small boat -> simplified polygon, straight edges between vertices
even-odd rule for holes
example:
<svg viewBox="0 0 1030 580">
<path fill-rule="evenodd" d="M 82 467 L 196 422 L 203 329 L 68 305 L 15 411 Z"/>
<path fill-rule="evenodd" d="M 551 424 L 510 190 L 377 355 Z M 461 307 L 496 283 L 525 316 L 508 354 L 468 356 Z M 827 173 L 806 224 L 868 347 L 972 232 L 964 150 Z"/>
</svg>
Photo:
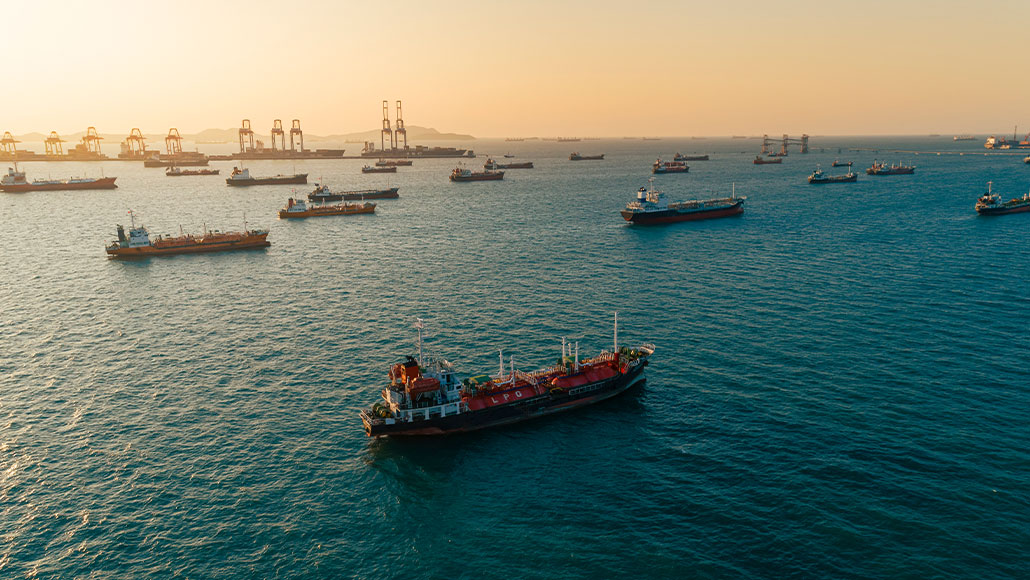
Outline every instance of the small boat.
<svg viewBox="0 0 1030 580">
<path fill-rule="evenodd" d="M 387 160 L 381 159 L 374 164 L 378 167 L 391 167 L 408 166 L 412 166 L 413 161 L 408 159 L 395 159 Z"/>
<path fill-rule="evenodd" d="M 977 139 L 978 138 L 972 135 L 957 135 L 953 137 L 953 141 L 972 141 Z"/>
<path fill-rule="evenodd" d="M 509 169 L 529 169 L 534 168 L 533 162 L 516 162 L 504 164 L 499 164 L 491 158 L 488 158 L 484 165 L 484 169 L 488 170 Z"/>
<path fill-rule="evenodd" d="M 813 184 L 847 183 L 857 181 L 857 174 L 850 171 L 844 175 L 826 176 L 820 168 L 817 168 L 808 178 L 808 183 Z"/>
<path fill-rule="evenodd" d="M 36 179 L 31 182 L 27 181 L 25 172 L 18 171 L 16 166 L 13 168 L 9 168 L 7 174 L 0 178 L 0 191 L 8 193 L 17 193 L 33 191 L 95 190 L 102 189 L 114 189 L 118 187 L 115 183 L 116 177 L 89 178 L 74 178 L 59 180 L 49 180 Z"/>
<path fill-rule="evenodd" d="M 680 161 L 666 162 L 662 162 L 661 159 L 657 159 L 652 166 L 652 173 L 655 174 L 678 173 L 685 173 L 689 171 L 689 166 L 684 162 Z"/>
<path fill-rule="evenodd" d="M 507 153 L 502 156 L 505 158 L 514 158 L 515 156 L 515 155 L 508 153 Z"/>
<path fill-rule="evenodd" d="M 709 160 L 709 155 L 706 154 L 702 155 L 683 155 L 677 152 L 675 155 L 673 160 L 678 162 L 683 161 L 705 161 Z"/>
<path fill-rule="evenodd" d="M 504 171 L 494 171 L 474 172 L 468 169 L 460 168 L 455 168 L 449 176 L 450 181 L 459 182 L 477 181 L 500 180 L 504 178 Z"/>
<path fill-rule="evenodd" d="M 853 163 L 852 161 L 840 161 L 839 159 L 835 159 L 830 166 L 835 167 L 841 167 L 845 166 L 847 167 L 851 167 Z"/>
<path fill-rule="evenodd" d="M 230 177 L 226 179 L 226 183 L 231 186 L 275 185 L 286 184 L 307 184 L 307 174 L 281 175 L 256 178 L 250 175 L 249 169 L 234 167 Z"/>
<path fill-rule="evenodd" d="M 1030 212 L 1030 193 L 1024 194 L 1023 198 L 1014 198 L 1008 201 L 1002 202 L 1000 195 L 993 193 L 992 188 L 992 182 L 988 182 L 988 189 L 986 193 L 978 199 L 975 205 L 975 211 L 980 215 L 990 216 L 1017 213 Z"/>
<path fill-rule="evenodd" d="M 332 204 L 317 204 L 308 206 L 305 200 L 289 198 L 286 207 L 279 210 L 278 215 L 280 219 L 302 218 L 324 216 L 363 214 L 374 213 L 376 204 L 368 202 L 361 204 L 350 204 L 346 203 Z"/>
<path fill-rule="evenodd" d="M 166 176 L 191 176 L 214 175 L 218 175 L 220 171 L 219 169 L 203 169 L 189 170 L 191 169 L 184 170 L 176 166 L 174 166 L 167 169 L 165 173 Z"/>
<path fill-rule="evenodd" d="M 783 160 L 782 157 L 766 158 L 761 157 L 761 155 L 759 155 L 753 160 L 753 164 L 757 165 L 772 164 L 781 164 Z"/>
<path fill-rule="evenodd" d="M 214 232 L 206 231 L 201 235 L 183 234 L 179 236 L 161 236 L 151 239 L 148 230 L 143 226 L 135 227 L 134 214 L 130 211 L 132 225 L 127 235 L 122 225 L 117 226 L 118 239 L 106 247 L 106 253 L 112 257 L 142 257 L 263 248 L 271 245 L 267 240 L 268 230 L 248 230 L 245 223 L 243 232 Z"/>
<path fill-rule="evenodd" d="M 626 221 L 639 225 L 651 225 L 725 217 L 742 214 L 746 197 L 735 197 L 735 188 L 731 197 L 702 200 L 697 200 L 669 203 L 663 192 L 654 189 L 654 177 L 649 180 L 649 188 L 642 187 L 638 190 L 636 200 L 628 204 L 621 214 Z"/>
<path fill-rule="evenodd" d="M 869 175 L 898 175 L 913 174 L 916 167 L 902 164 L 893 164 L 887 167 L 886 163 L 882 163 L 874 160 L 873 165 L 865 171 Z"/>
<path fill-rule="evenodd" d="M 382 173 L 397 173 L 397 166 L 383 166 L 375 167 L 366 165 L 362 167 L 361 171 L 363 174 Z"/>
<path fill-rule="evenodd" d="M 569 157 L 569 161 L 595 160 L 604 160 L 604 154 L 594 155 L 582 155 L 577 152 L 573 152 Z"/>
<path fill-rule="evenodd" d="M 395 199 L 399 198 L 398 187 L 394 187 L 386 189 L 375 189 L 351 191 L 333 192 L 325 185 L 316 184 L 314 191 L 308 194 L 308 200 L 315 202 L 346 201 L 374 199 Z"/>
</svg>

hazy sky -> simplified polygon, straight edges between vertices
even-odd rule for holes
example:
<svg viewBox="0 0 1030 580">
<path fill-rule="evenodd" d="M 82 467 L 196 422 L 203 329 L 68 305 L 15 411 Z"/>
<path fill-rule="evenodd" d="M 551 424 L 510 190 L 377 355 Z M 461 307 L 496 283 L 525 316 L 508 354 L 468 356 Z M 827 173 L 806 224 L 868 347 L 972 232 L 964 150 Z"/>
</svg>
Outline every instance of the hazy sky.
<svg viewBox="0 0 1030 580">
<path fill-rule="evenodd" d="M 484 137 L 573 135 L 577 136 L 779 134 L 897 134 L 1010 132 L 1015 123 L 1030 132 L 1030 77 L 1026 73 L 1030 0 L 878 0 L 866 1 L 800 0 L 474 1 L 171 0 L 3 1 L 6 76 L 0 99 L 0 130 L 72 133 L 93 124 L 102 132 L 164 132 L 172 125 L 185 132 L 238 126 L 241 118 L 249 117 L 260 134 L 276 119 L 301 118 L 305 130 L 318 135 L 378 128 L 382 99 L 405 101 L 405 123 Z"/>
</svg>

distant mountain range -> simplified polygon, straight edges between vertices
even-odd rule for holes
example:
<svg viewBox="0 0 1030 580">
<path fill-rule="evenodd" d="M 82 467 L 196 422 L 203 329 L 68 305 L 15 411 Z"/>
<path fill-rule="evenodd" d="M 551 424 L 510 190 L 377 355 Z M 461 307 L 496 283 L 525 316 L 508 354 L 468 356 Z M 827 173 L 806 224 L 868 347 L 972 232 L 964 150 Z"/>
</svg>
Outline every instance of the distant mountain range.
<svg viewBox="0 0 1030 580">
<path fill-rule="evenodd" d="M 472 135 L 453 133 L 443 133 L 435 129 L 412 125 L 406 127 L 409 145 L 422 141 L 469 141 L 477 139 Z M 304 132 L 305 143 L 314 142 L 378 141 L 381 132 L 377 129 L 367 131 L 343 134 L 335 134 L 323 136 Z M 193 134 L 183 133 L 182 136 L 185 140 L 193 142 L 238 142 L 238 128 L 224 129 L 211 128 Z M 42 143 L 49 134 L 34 132 L 16 136 L 15 139 L 27 144 Z M 106 144 L 120 143 L 128 136 L 128 131 L 124 134 L 100 133 Z M 81 131 L 76 133 L 60 135 L 63 140 L 72 144 L 80 142 L 86 131 Z M 167 134 L 151 134 L 143 134 L 148 143 L 162 143 Z M 270 143 L 270 131 L 261 131 L 255 128 L 255 139 Z M 289 129 L 286 127 L 287 141 Z"/>
</svg>

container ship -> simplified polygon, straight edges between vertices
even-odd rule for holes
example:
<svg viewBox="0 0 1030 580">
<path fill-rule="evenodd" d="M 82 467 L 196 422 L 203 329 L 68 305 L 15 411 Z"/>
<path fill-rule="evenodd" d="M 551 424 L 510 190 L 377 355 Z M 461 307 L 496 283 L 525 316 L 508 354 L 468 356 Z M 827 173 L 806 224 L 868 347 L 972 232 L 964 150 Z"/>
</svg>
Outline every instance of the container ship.
<svg viewBox="0 0 1030 580">
<path fill-rule="evenodd" d="M 484 170 L 514 169 L 529 169 L 534 168 L 533 162 L 513 162 L 500 164 L 491 158 L 488 158 L 484 165 Z"/>
<path fill-rule="evenodd" d="M 1030 193 L 1024 194 L 1023 198 L 1014 198 L 1008 201 L 1002 202 L 1000 195 L 993 193 L 992 188 L 992 182 L 988 182 L 988 189 L 986 193 L 978 199 L 975 205 L 975 211 L 980 215 L 991 216 L 1018 213 L 1030 212 Z"/>
<path fill-rule="evenodd" d="M 697 200 L 669 203 L 663 192 L 654 189 L 654 177 L 649 180 L 649 188 L 641 187 L 637 192 L 636 200 L 628 204 L 621 214 L 626 221 L 639 225 L 651 225 L 726 217 L 742 214 L 746 197 L 737 197 L 734 191 L 731 197 L 705 200 Z"/>
<path fill-rule="evenodd" d="M 619 347 L 617 319 L 612 352 L 603 351 L 592 358 L 580 359 L 578 349 L 563 340 L 561 357 L 556 365 L 529 373 L 516 370 L 513 358 L 507 366 L 501 352 L 499 373 L 495 376 L 479 375 L 459 380 L 451 363 L 444 359 L 425 358 L 422 353 L 422 319 L 414 325 L 418 331 L 418 356 L 408 356 L 405 361 L 393 365 L 388 372 L 389 383 L 381 392 L 382 400 L 359 414 L 369 437 L 435 435 L 465 432 L 519 422 L 584 406 L 616 396 L 644 379 L 643 372 L 655 350 L 655 345 L 645 344 L 634 347 Z"/>
<path fill-rule="evenodd" d="M 278 215 L 279 219 L 303 218 L 325 216 L 364 214 L 374 213 L 376 204 L 368 202 L 361 204 L 350 204 L 346 203 L 332 204 L 319 204 L 308 206 L 304 200 L 289 198 L 286 207 L 279 210 Z"/>
<path fill-rule="evenodd" d="M 692 161 L 705 161 L 709 160 L 709 154 L 697 155 L 683 155 L 677 152 L 674 157 L 673 161 L 679 162 Z"/>
<path fill-rule="evenodd" d="M 455 168 L 449 176 L 449 180 L 456 182 L 483 181 L 498 180 L 502 180 L 504 176 L 504 171 L 494 171 L 474 172 L 468 169 L 459 168 Z"/>
<path fill-rule="evenodd" d="M 184 170 L 176 166 L 167 169 L 165 175 L 170 177 L 181 176 L 195 176 L 218 175 L 221 171 L 218 169 L 197 169 L 193 170 L 189 169 Z"/>
<path fill-rule="evenodd" d="M 95 190 L 102 189 L 114 189 L 118 187 L 115 183 L 116 177 L 86 178 L 74 178 L 59 180 L 46 180 L 36 179 L 31 182 L 27 181 L 26 174 L 16 168 L 8 168 L 7 174 L 0 178 L 0 191 L 8 193 L 15 193 L 35 191 Z"/>
<path fill-rule="evenodd" d="M 399 187 L 394 187 L 386 189 L 375 189 L 337 192 L 332 192 L 328 186 L 316 184 L 315 190 L 308 194 L 308 201 L 319 202 L 346 201 L 376 199 L 395 199 L 399 198 Z"/>
<path fill-rule="evenodd" d="M 652 173 L 655 174 L 678 173 L 686 173 L 689 171 L 689 167 L 686 163 L 681 161 L 663 162 L 659 159 L 652 164 Z"/>
<path fill-rule="evenodd" d="M 366 165 L 361 168 L 361 172 L 364 174 L 389 173 L 397 173 L 397 166 L 370 166 Z"/>
<path fill-rule="evenodd" d="M 857 181 L 857 174 L 850 171 L 846 174 L 842 175 L 836 175 L 828 176 L 824 174 L 822 170 L 817 168 L 807 179 L 808 183 L 814 184 L 848 183 Z"/>
<path fill-rule="evenodd" d="M 573 152 L 569 157 L 570 162 L 571 161 L 596 160 L 603 160 L 605 155 L 604 154 L 594 155 L 582 155 L 577 152 Z"/>
<path fill-rule="evenodd" d="M 413 161 L 409 159 L 395 159 L 389 160 L 381 159 L 374 164 L 378 167 L 390 167 L 409 166 L 413 166 Z"/>
<path fill-rule="evenodd" d="M 234 167 L 230 177 L 226 179 L 226 183 L 231 186 L 275 185 L 290 184 L 307 184 L 307 174 L 281 175 L 256 178 L 250 175 L 249 169 L 242 169 L 238 167 Z"/>
<path fill-rule="evenodd" d="M 262 147 L 249 149 L 244 152 L 209 156 L 210 160 L 223 161 L 248 160 L 310 160 L 343 159 L 345 151 L 344 149 L 319 149 L 313 150 L 275 149 Z"/>
<path fill-rule="evenodd" d="M 972 135 L 957 135 L 953 137 L 953 141 L 971 141 L 976 140 L 976 137 Z"/>
<path fill-rule="evenodd" d="M 900 175 L 913 174 L 916 167 L 902 164 L 893 164 L 887 167 L 886 163 L 880 162 L 874 160 L 873 165 L 865 171 L 869 175 Z"/>
<path fill-rule="evenodd" d="M 112 257 L 134 258 L 169 255 L 263 248 L 271 245 L 266 239 L 269 230 L 248 230 L 245 223 L 243 232 L 205 232 L 199 236 L 188 234 L 177 236 L 161 236 L 151 239 L 145 226 L 135 227 L 133 212 L 129 211 L 133 223 L 127 235 L 122 225 L 117 226 L 118 239 L 106 247 L 106 253 Z"/>
<path fill-rule="evenodd" d="M 198 152 L 176 152 L 178 153 L 156 155 L 145 158 L 143 162 L 144 166 L 148 168 L 198 166 L 207 166 L 209 163 L 209 156 Z"/>
<path fill-rule="evenodd" d="M 839 159 L 835 159 L 831 164 L 832 167 L 851 167 L 854 163 L 850 161 L 840 161 Z"/>
<path fill-rule="evenodd" d="M 468 149 L 445 147 L 427 147 L 418 145 L 413 147 L 400 147 L 385 149 L 376 149 L 375 144 L 367 141 L 360 157 L 371 158 L 412 158 L 475 158 L 474 150 Z"/>
<path fill-rule="evenodd" d="M 757 165 L 772 164 L 782 164 L 782 157 L 764 158 L 760 155 L 759 155 L 753 160 L 753 164 Z"/>
</svg>

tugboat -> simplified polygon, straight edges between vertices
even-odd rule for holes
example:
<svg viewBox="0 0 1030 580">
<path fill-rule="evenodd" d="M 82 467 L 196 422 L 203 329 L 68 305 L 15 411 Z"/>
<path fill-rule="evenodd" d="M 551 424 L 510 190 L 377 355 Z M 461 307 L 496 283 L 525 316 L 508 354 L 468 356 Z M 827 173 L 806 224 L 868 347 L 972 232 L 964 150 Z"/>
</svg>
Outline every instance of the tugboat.
<svg viewBox="0 0 1030 580">
<path fill-rule="evenodd" d="M 226 179 L 226 183 L 231 186 L 273 185 L 286 184 L 307 184 L 307 174 L 279 175 L 268 177 L 255 178 L 250 175 L 249 169 L 245 169 L 238 167 L 234 167 L 230 177 Z"/>
<path fill-rule="evenodd" d="M 504 176 L 504 171 L 494 171 L 474 172 L 468 169 L 458 167 L 453 170 L 449 177 L 450 180 L 456 182 L 502 180 Z"/>
<path fill-rule="evenodd" d="M 992 182 L 988 182 L 988 189 L 986 193 L 978 199 L 975 205 L 975 209 L 978 214 L 987 216 L 1002 215 L 1013 213 L 1017 213 L 1030 212 L 1030 193 L 1024 194 L 1023 198 L 1014 198 L 1003 203 L 1000 196 L 992 192 Z"/>
<path fill-rule="evenodd" d="M 43 180 L 37 179 L 31 182 L 27 181 L 25 173 L 17 170 L 17 165 L 13 168 L 9 168 L 7 174 L 0 178 L 0 191 L 8 193 L 17 193 L 33 191 L 94 190 L 103 189 L 113 189 L 118 188 L 115 184 L 116 177 L 89 178 L 73 178 L 61 180 Z"/>
<path fill-rule="evenodd" d="M 362 167 L 361 171 L 363 174 L 382 173 L 397 173 L 397 165 L 389 166 L 377 166 L 375 167 L 366 165 Z"/>
<path fill-rule="evenodd" d="M 637 192 L 637 199 L 627 205 L 620 213 L 626 221 L 640 225 L 651 225 L 725 217 L 736 215 L 743 213 L 743 205 L 747 197 L 735 197 L 735 186 L 731 197 L 705 200 L 697 200 L 669 203 L 663 192 L 654 189 L 654 177 L 649 180 L 649 188 L 641 187 Z"/>
<path fill-rule="evenodd" d="M 666 162 L 662 162 L 660 158 L 652 164 L 652 173 L 655 174 L 678 173 L 685 173 L 689 171 L 689 166 L 684 162 L 680 161 Z"/>
<path fill-rule="evenodd" d="M 594 155 L 582 155 L 577 152 L 573 152 L 569 157 L 569 161 L 595 160 L 604 160 L 604 154 Z"/>
<path fill-rule="evenodd" d="M 128 211 L 133 222 L 127 237 L 123 226 L 117 225 L 118 240 L 106 247 L 106 253 L 113 257 L 142 257 L 261 248 L 271 246 L 267 240 L 268 230 L 248 230 L 244 222 L 244 232 L 212 232 L 206 231 L 200 236 L 185 234 L 174 237 L 157 236 L 154 240 L 150 239 L 148 230 L 143 226 L 135 227 L 133 211 Z"/>
<path fill-rule="evenodd" d="M 488 158 L 484 165 L 484 170 L 514 169 L 529 169 L 534 168 L 533 162 L 515 162 L 504 164 L 499 164 L 491 158 Z"/>
<path fill-rule="evenodd" d="M 675 155 L 673 160 L 676 162 L 695 161 L 705 161 L 709 160 L 709 155 L 706 154 L 702 155 L 683 155 L 678 152 Z"/>
<path fill-rule="evenodd" d="M 388 372 L 389 384 L 380 392 L 383 400 L 360 412 L 366 434 L 371 437 L 390 436 L 439 435 L 464 432 L 514 423 L 583 406 L 610 398 L 624 392 L 633 385 L 644 380 L 643 372 L 655 350 L 654 344 L 644 344 L 634 347 L 619 347 L 617 315 L 613 351 L 603 351 L 592 358 L 580 359 L 577 347 L 563 340 L 561 357 L 556 365 L 528 373 L 517 370 L 512 356 L 506 361 L 501 351 L 499 372 L 496 376 L 480 375 L 459 380 L 451 363 L 444 359 L 424 357 L 422 346 L 423 321 L 418 318 L 415 327 L 418 331 L 418 354 L 392 366 Z"/>
<path fill-rule="evenodd" d="M 757 165 L 772 164 L 782 164 L 782 157 L 764 158 L 760 155 L 757 155 L 755 159 L 753 160 L 753 164 Z"/>
<path fill-rule="evenodd" d="M 850 161 L 840 161 L 839 159 L 835 159 L 830 166 L 835 167 L 841 167 L 845 166 L 850 168 L 854 162 Z"/>
<path fill-rule="evenodd" d="M 218 175 L 220 171 L 219 169 L 208 169 L 184 170 L 176 166 L 174 166 L 167 169 L 165 173 L 166 176 L 193 176 L 214 175 Z"/>
<path fill-rule="evenodd" d="M 398 187 L 394 187 L 386 189 L 375 189 L 351 191 L 339 192 L 332 192 L 328 186 L 316 184 L 315 190 L 308 195 L 308 200 L 316 202 L 343 201 L 363 200 L 372 199 L 395 199 L 399 198 Z"/>
<path fill-rule="evenodd" d="M 376 204 L 368 202 L 361 204 L 350 204 L 346 203 L 334 204 L 320 204 L 308 206 L 304 200 L 289 198 L 287 206 L 279 210 L 278 215 L 279 219 L 342 215 L 365 214 L 374 213 Z"/>
<path fill-rule="evenodd" d="M 873 165 L 865 171 L 869 175 L 896 175 L 913 174 L 916 167 L 902 164 L 893 164 L 889 167 L 884 163 L 874 160 Z"/>
<path fill-rule="evenodd" d="M 408 159 L 397 159 L 387 160 L 381 159 L 374 164 L 378 167 L 390 167 L 409 166 L 413 166 L 413 161 Z"/>
<path fill-rule="evenodd" d="M 826 176 L 819 167 L 808 177 L 808 183 L 813 184 L 846 183 L 857 181 L 857 174 L 850 171 L 846 174 L 842 175 Z"/>
</svg>

